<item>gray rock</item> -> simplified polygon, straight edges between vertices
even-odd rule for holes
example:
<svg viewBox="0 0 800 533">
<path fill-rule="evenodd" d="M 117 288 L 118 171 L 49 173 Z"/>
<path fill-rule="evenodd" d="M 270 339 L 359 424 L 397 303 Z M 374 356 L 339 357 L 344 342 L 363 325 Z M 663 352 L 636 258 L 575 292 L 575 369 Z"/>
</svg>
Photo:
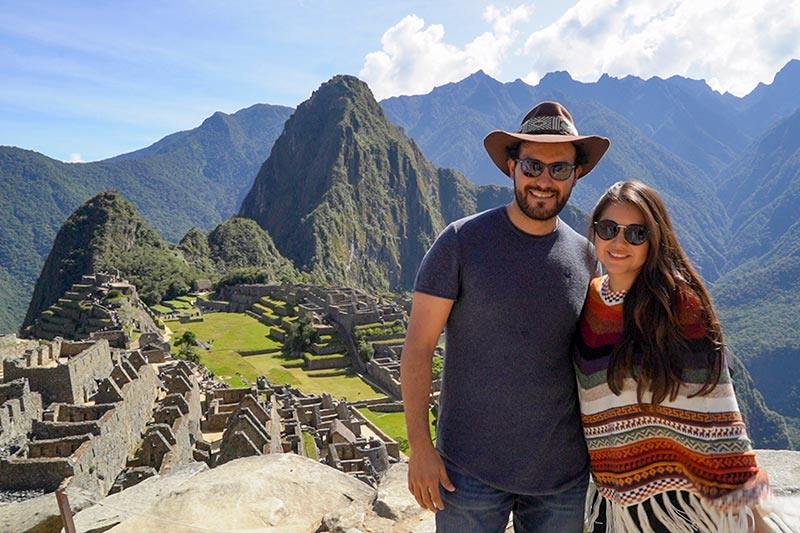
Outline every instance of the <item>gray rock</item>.
<svg viewBox="0 0 800 533">
<path fill-rule="evenodd" d="M 148 507 L 156 503 L 165 495 L 171 492 L 187 481 L 200 473 L 209 470 L 205 463 L 195 462 L 178 467 L 166 475 L 151 477 L 121 492 L 110 495 L 97 504 L 78 513 L 74 518 L 76 529 L 83 533 L 91 533 L 104 531 L 130 517 L 136 514 L 144 513 Z M 68 494 L 73 491 L 68 489 Z"/>
<path fill-rule="evenodd" d="M 165 495 L 156 503 L 146 508 L 142 514 L 129 518 L 110 530 L 115 533 L 138 533 L 162 530 L 177 533 L 196 533 L 192 526 L 212 530 L 270 533 L 310 532 L 318 530 L 324 516 L 337 510 L 345 509 L 352 505 L 367 508 L 375 493 L 368 485 L 334 469 L 306 458 L 291 454 L 270 454 L 239 459 L 196 475 Z"/>
<path fill-rule="evenodd" d="M 366 518 L 367 510 L 365 506 L 354 503 L 344 509 L 334 511 L 325 515 L 322 521 L 323 531 L 331 533 L 348 533 L 353 530 L 360 531 Z"/>
<path fill-rule="evenodd" d="M 62 521 L 55 493 L 49 493 L 38 497 L 15 503 L 0 504 L 0 532 L 17 533 L 23 532 L 28 533 L 58 533 L 62 527 Z M 88 494 L 90 499 L 80 495 L 71 496 L 68 498 L 71 510 L 73 514 L 91 505 L 99 496 L 95 494 Z"/>
<path fill-rule="evenodd" d="M 774 450 L 756 450 L 758 465 L 768 473 L 775 497 L 772 501 L 766 502 L 761 509 L 769 513 L 764 519 L 777 532 L 786 533 L 790 532 L 800 533 L 800 453 L 794 451 Z"/>
<path fill-rule="evenodd" d="M 778 450 L 756 450 L 757 459 L 759 467 L 766 470 L 769 475 L 774 491 L 777 496 L 785 496 L 800 495 L 800 453 L 792 451 Z"/>
<path fill-rule="evenodd" d="M 374 512 L 379 516 L 397 521 L 406 519 L 424 512 L 408 489 L 408 463 L 402 462 L 392 465 L 381 481 L 373 508 Z"/>
</svg>

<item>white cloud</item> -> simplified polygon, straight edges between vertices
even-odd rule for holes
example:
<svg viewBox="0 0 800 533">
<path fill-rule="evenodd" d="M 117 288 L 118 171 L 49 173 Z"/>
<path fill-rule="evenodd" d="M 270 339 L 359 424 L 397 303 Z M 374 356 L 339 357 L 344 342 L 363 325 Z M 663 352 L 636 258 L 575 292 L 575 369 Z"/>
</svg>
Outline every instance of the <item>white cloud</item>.
<svg viewBox="0 0 800 533">
<path fill-rule="evenodd" d="M 433 24 L 425 28 L 425 20 L 415 15 L 408 15 L 384 33 L 382 39 L 382 50 L 367 54 L 363 68 L 358 75 L 368 84 L 378 99 L 401 94 L 420 94 L 428 92 L 436 86 L 461 79 L 481 69 L 493 77 L 499 77 L 502 72 L 503 61 L 519 37 L 519 33 L 513 26 L 529 19 L 533 12 L 532 7 L 522 6 L 512 9 L 500 9 L 490 5 L 483 13 L 484 20 L 492 25 L 492 30 L 481 34 L 462 48 L 445 42 L 445 27 L 439 24 Z"/>
<path fill-rule="evenodd" d="M 83 163 L 82 155 L 79 153 L 71 153 L 69 158 L 68 163 Z"/>
<path fill-rule="evenodd" d="M 748 93 L 760 82 L 770 83 L 775 73 L 791 59 L 800 57 L 800 3 L 781 0 L 764 0 L 757 2 L 742 0 L 580 0 L 553 24 L 530 35 L 526 40 L 524 52 L 534 67 L 524 79 L 534 85 L 545 73 L 555 70 L 567 70 L 574 78 L 584 81 L 595 81 L 603 72 L 615 76 L 636 75 L 646 79 L 652 76 L 668 77 L 675 74 L 698 79 L 706 79 L 712 88 L 741 96 Z"/>
</svg>

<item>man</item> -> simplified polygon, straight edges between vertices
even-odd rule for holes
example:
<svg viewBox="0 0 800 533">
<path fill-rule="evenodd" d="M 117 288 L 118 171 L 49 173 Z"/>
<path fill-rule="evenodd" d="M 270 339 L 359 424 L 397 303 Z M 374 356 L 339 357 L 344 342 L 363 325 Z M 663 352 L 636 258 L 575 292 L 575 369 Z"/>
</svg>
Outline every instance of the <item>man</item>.
<svg viewBox="0 0 800 533">
<path fill-rule="evenodd" d="M 531 109 L 516 133 L 493 131 L 483 142 L 495 165 L 513 180 L 515 197 L 510 204 L 453 222 L 440 235 L 423 260 L 418 273 L 408 331 L 401 361 L 401 379 L 410 447 L 409 488 L 420 505 L 436 513 L 437 532 L 503 531 L 513 509 L 516 532 L 582 532 L 584 500 L 588 481 L 588 457 L 580 423 L 570 345 L 594 266 L 588 241 L 557 218 L 578 180 L 593 169 L 610 145 L 605 137 L 578 135 L 571 115 L 560 103 L 544 102 Z M 433 349 L 446 325 L 446 349 L 435 449 L 431 439 L 428 417 Z"/>
</svg>

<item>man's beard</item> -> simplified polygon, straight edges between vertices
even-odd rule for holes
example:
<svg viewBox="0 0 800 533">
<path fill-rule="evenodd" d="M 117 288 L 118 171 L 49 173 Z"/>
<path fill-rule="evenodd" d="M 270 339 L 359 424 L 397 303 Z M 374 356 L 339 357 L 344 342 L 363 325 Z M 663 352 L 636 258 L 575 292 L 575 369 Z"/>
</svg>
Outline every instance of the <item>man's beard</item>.
<svg viewBox="0 0 800 533">
<path fill-rule="evenodd" d="M 534 199 L 526 192 L 535 188 L 531 187 L 527 189 L 520 190 L 515 181 L 515 199 L 518 206 L 523 213 L 529 218 L 542 221 L 551 219 L 560 213 L 568 201 L 571 194 L 571 190 L 562 198 L 559 191 L 554 189 L 535 189 L 544 192 L 550 192 L 554 193 L 556 202 L 553 207 L 546 207 L 542 204 L 546 202 Z"/>
</svg>

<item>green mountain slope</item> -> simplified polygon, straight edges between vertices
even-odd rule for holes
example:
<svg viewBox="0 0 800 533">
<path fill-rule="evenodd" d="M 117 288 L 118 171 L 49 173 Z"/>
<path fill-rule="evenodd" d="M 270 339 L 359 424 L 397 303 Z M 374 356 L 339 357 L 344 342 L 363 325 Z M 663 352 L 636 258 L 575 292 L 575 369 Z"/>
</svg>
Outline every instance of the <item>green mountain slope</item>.
<svg viewBox="0 0 800 533">
<path fill-rule="evenodd" d="M 299 268 L 310 272 L 316 279 L 366 288 L 403 290 L 411 288 L 418 263 L 447 220 L 477 211 L 479 189 L 455 171 L 435 168 L 424 156 L 415 143 L 389 121 L 365 84 L 352 76 L 337 76 L 320 87 L 291 117 L 242 205 L 240 216 L 254 219 L 272 235 L 279 250 Z M 499 190 L 482 193 L 483 201 L 502 198 Z"/>
<path fill-rule="evenodd" d="M 797 222 L 797 206 L 800 201 L 800 109 L 776 124 L 746 150 L 721 173 L 718 194 L 731 218 L 731 232 L 728 259 L 732 268 L 752 258 L 761 256 L 769 252 L 775 245 Z"/>
<path fill-rule="evenodd" d="M 284 258 L 276 248 L 270 235 L 252 220 L 238 217 L 234 217 L 226 221 L 210 232 L 207 238 L 208 256 L 216 271 L 223 275 L 237 269 L 252 268 L 268 271 L 274 274 L 275 279 L 288 280 L 296 280 L 299 274 L 290 261 Z"/>
<path fill-rule="evenodd" d="M 777 124 L 740 156 L 723 174 L 728 179 L 721 183 L 718 193 L 725 203 L 732 220 L 729 260 L 733 268 L 714 285 L 713 292 L 721 308 L 730 343 L 749 368 L 755 383 L 771 407 L 794 418 L 800 418 L 800 304 L 800 220 L 797 215 L 797 205 L 800 200 L 800 111 Z"/>
<path fill-rule="evenodd" d="M 29 325 L 85 274 L 104 271 L 119 274 L 138 287 L 141 298 L 148 304 L 158 303 L 164 298 L 188 291 L 191 281 L 197 275 L 137 213 L 135 207 L 115 191 L 107 191 L 97 195 L 79 207 L 67 220 L 59 231 L 38 280 L 23 325 L 23 329 Z"/>
<path fill-rule="evenodd" d="M 33 286 L 60 226 L 75 208 L 98 192 L 110 189 L 119 190 L 165 238 L 175 242 L 193 226 L 208 230 L 234 214 L 290 113 L 290 108 L 259 104 L 230 115 L 217 113 L 193 130 L 173 134 L 145 149 L 100 162 L 80 164 L 67 164 L 34 152 L 13 147 L 0 147 L 0 227 L 4 228 L 0 235 L 0 293 L 9 293 L 9 298 L 0 298 L 0 331 L 15 331 L 22 320 Z"/>
</svg>

